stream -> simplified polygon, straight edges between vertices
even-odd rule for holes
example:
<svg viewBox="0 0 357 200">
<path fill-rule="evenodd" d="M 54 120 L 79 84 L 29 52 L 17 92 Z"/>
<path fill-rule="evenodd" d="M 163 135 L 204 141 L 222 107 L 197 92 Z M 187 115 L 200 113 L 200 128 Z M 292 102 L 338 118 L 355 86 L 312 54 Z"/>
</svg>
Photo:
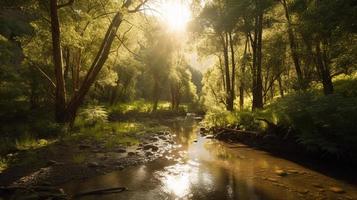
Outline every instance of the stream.
<svg viewBox="0 0 357 200">
<path fill-rule="evenodd" d="M 83 180 L 70 182 L 63 186 L 65 192 L 72 195 L 81 192 L 100 188 L 127 187 L 128 191 L 115 194 L 82 197 L 81 199 L 97 199 L 112 200 L 116 199 L 131 200 L 138 200 L 205 199 L 215 199 L 219 200 L 230 199 L 270 199 L 274 200 L 307 199 L 357 199 L 357 186 L 328 176 L 295 163 L 246 146 L 242 144 L 226 144 L 200 136 L 198 122 L 191 120 L 173 122 L 170 126 L 176 137 L 176 141 L 179 147 L 168 154 L 152 162 L 103 175 Z"/>
</svg>

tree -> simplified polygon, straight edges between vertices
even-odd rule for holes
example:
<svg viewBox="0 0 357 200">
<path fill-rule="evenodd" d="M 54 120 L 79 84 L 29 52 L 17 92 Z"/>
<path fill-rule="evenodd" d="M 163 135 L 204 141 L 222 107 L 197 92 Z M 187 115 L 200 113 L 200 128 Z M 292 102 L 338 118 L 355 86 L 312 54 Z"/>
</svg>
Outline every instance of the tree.
<svg viewBox="0 0 357 200">
<path fill-rule="evenodd" d="M 119 27 L 123 19 L 123 14 L 121 10 L 115 12 L 101 45 L 82 83 L 77 92 L 67 101 L 66 98 L 66 90 L 63 69 L 63 63 L 61 45 L 61 38 L 60 25 L 58 13 L 58 10 L 66 6 L 73 4 L 74 0 L 70 0 L 66 3 L 59 5 L 57 0 L 51 0 L 50 3 L 51 31 L 52 35 L 53 57 L 55 72 L 56 87 L 55 98 L 55 106 L 56 120 L 61 123 L 73 123 L 77 112 L 85 97 L 96 78 L 106 61 L 110 52 L 112 44 L 116 36 Z M 123 11 L 130 13 L 137 12 L 146 1 L 139 2 L 139 5 L 132 10 Z"/>
</svg>

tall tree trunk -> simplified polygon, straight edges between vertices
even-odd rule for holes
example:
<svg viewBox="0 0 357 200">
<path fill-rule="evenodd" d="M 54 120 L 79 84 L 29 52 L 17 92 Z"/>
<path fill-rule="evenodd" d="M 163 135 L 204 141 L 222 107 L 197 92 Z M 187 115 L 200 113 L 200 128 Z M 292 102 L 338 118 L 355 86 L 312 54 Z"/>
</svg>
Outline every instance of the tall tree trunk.
<svg viewBox="0 0 357 200">
<path fill-rule="evenodd" d="M 55 117 L 57 122 L 62 123 L 66 122 L 65 118 L 66 112 L 65 113 L 66 105 L 66 98 L 65 85 L 63 71 L 63 65 L 61 48 L 60 35 L 60 24 L 57 9 L 57 0 L 51 0 L 50 3 L 51 28 L 52 36 L 52 43 L 53 59 L 55 71 L 56 86 L 55 95 Z"/>
<path fill-rule="evenodd" d="M 229 56 L 228 52 L 229 46 L 228 48 L 229 43 L 228 38 L 228 32 L 227 34 L 225 31 L 224 36 L 222 36 L 223 51 L 224 59 L 225 70 L 226 86 L 226 108 L 228 111 L 232 111 L 233 110 L 229 104 L 231 97 L 230 99 L 231 89 L 230 73 L 229 66 Z"/>
<path fill-rule="evenodd" d="M 262 28 L 263 12 L 260 5 L 259 6 L 258 13 L 256 17 L 255 28 L 255 37 L 253 54 L 253 61 L 255 80 L 253 77 L 253 101 L 252 108 L 253 110 L 261 108 L 263 108 L 263 101 L 262 88 L 263 90 L 262 81 L 262 34 L 263 30 Z"/>
<path fill-rule="evenodd" d="M 279 87 L 280 96 L 283 97 L 284 97 L 284 92 L 282 84 L 281 76 L 279 75 L 278 79 L 277 79 Z"/>
<path fill-rule="evenodd" d="M 327 95 L 332 94 L 334 89 L 333 90 L 333 85 L 329 67 L 326 57 L 325 60 L 323 54 L 321 51 L 321 42 L 318 40 L 316 43 L 316 51 L 317 69 L 319 73 L 323 86 L 324 94 Z M 325 55 L 325 52 L 324 53 Z"/>
<path fill-rule="evenodd" d="M 286 0 L 281 0 L 281 2 L 284 8 L 286 20 L 287 20 L 288 30 L 288 35 L 291 53 L 291 54 L 294 64 L 297 76 L 298 82 L 298 89 L 305 89 L 306 87 L 304 82 L 304 78 L 302 72 L 300 64 L 300 62 L 297 50 L 297 45 L 295 39 L 295 38 L 292 27 L 290 16 Z"/>
<path fill-rule="evenodd" d="M 229 101 L 227 103 L 228 110 L 233 111 L 234 109 L 235 90 L 235 76 L 236 68 L 234 46 L 232 37 L 232 33 L 230 31 L 229 34 L 229 40 L 231 55 L 232 74 L 231 75 L 231 90 L 229 94 Z"/>
<path fill-rule="evenodd" d="M 152 110 L 153 112 L 157 111 L 158 104 L 159 98 L 159 84 L 157 78 L 154 78 L 154 82 L 153 95 L 153 106 Z"/>
<path fill-rule="evenodd" d="M 248 35 L 247 35 L 244 49 L 243 58 L 241 69 L 240 85 L 239 90 L 239 98 L 240 110 L 242 111 L 244 108 L 244 83 L 243 74 L 245 74 L 246 57 L 247 53 L 248 44 L 249 40 Z"/>
</svg>

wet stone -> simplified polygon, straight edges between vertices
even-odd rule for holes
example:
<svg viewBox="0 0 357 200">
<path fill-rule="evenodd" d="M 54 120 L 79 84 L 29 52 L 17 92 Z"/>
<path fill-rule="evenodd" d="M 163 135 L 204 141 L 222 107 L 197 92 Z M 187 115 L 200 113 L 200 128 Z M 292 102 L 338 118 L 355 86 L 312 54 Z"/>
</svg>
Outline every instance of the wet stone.
<svg viewBox="0 0 357 200">
<path fill-rule="evenodd" d="M 164 136 L 159 136 L 159 138 L 163 140 L 167 140 L 168 139 Z"/>
<path fill-rule="evenodd" d="M 99 164 L 96 162 L 91 162 L 86 165 L 89 167 L 94 168 L 99 167 Z"/>
<path fill-rule="evenodd" d="M 146 145 L 142 148 L 145 150 L 147 150 L 151 149 L 153 151 L 158 151 L 158 147 L 154 145 Z"/>
<path fill-rule="evenodd" d="M 335 193 L 345 193 L 345 192 L 342 188 L 338 187 L 332 187 L 328 188 L 331 189 L 329 190 Z"/>
<path fill-rule="evenodd" d="M 79 147 L 79 149 L 87 149 L 91 147 L 91 145 L 85 144 L 80 144 Z"/>
<path fill-rule="evenodd" d="M 323 188 L 323 186 L 317 183 L 313 183 L 312 185 L 317 188 Z"/>
<path fill-rule="evenodd" d="M 288 175 L 288 173 L 286 171 L 282 170 L 275 170 L 275 173 L 279 176 L 283 177 Z"/>
<path fill-rule="evenodd" d="M 122 148 L 118 148 L 114 150 L 114 152 L 121 153 L 125 153 L 126 151 L 126 149 Z"/>
<path fill-rule="evenodd" d="M 214 139 L 214 136 L 212 135 L 208 135 L 204 138 L 209 139 Z"/>
<path fill-rule="evenodd" d="M 146 152 L 145 154 L 146 156 L 150 156 L 155 155 L 151 152 Z"/>
<path fill-rule="evenodd" d="M 137 154 L 134 152 L 128 152 L 128 156 L 135 156 Z"/>
</svg>

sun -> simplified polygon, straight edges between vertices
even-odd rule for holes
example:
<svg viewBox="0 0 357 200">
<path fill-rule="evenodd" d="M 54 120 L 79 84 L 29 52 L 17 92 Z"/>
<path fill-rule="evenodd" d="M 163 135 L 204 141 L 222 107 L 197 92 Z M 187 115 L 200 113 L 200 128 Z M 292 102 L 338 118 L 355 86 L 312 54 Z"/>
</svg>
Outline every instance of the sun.
<svg viewBox="0 0 357 200">
<path fill-rule="evenodd" d="M 171 30 L 176 31 L 185 31 L 187 25 L 191 18 L 191 12 L 188 5 L 187 1 L 179 0 L 166 0 L 161 4 L 160 9 L 160 13 L 161 17 L 164 22 Z"/>
</svg>

